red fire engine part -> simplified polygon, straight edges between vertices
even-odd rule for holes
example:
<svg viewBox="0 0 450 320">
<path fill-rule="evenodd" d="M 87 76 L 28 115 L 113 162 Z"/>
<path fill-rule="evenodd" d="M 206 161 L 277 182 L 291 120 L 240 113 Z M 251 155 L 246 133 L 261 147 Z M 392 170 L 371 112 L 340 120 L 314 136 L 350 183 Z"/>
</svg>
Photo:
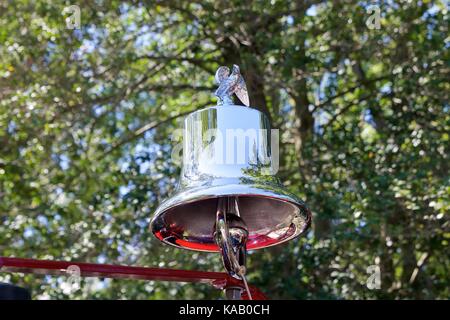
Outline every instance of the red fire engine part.
<svg viewBox="0 0 450 320">
<path fill-rule="evenodd" d="M 79 268 L 81 277 L 94 277 L 148 280 L 184 282 L 197 282 L 210 284 L 217 289 L 223 290 L 227 288 L 238 287 L 244 290 L 242 297 L 244 300 L 248 300 L 248 295 L 245 289 L 244 283 L 232 277 L 225 273 L 200 271 L 153 268 L 102 264 L 82 263 L 71 261 L 62 261 L 40 260 L 19 258 L 3 257 L 0 256 L 0 272 L 9 272 L 28 273 L 46 275 L 73 275 L 68 272 L 68 268 L 75 266 Z M 251 285 L 249 289 L 251 293 L 253 300 L 265 300 L 268 298 L 257 288 Z"/>
</svg>

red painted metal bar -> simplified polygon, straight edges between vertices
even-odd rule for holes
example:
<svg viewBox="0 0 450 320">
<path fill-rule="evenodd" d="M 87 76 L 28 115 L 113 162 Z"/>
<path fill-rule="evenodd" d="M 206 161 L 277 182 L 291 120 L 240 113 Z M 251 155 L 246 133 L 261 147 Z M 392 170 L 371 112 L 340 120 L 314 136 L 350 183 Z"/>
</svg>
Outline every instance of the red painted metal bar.
<svg viewBox="0 0 450 320">
<path fill-rule="evenodd" d="M 66 270 L 71 266 L 77 266 L 80 270 L 80 276 L 87 277 L 121 278 L 145 280 L 173 281 L 178 282 L 195 282 L 208 283 L 219 289 L 224 289 L 228 287 L 239 287 L 245 289 L 243 282 L 233 278 L 226 273 L 199 271 L 153 268 L 103 264 L 84 263 L 71 261 L 62 261 L 40 260 L 19 258 L 3 257 L 0 256 L 0 272 L 12 272 L 27 273 L 49 275 L 70 275 Z M 263 300 L 267 299 L 264 294 L 255 287 L 251 285 L 250 289 L 253 299 L 259 300 Z M 245 291 L 242 297 L 245 299 L 249 297 Z"/>
</svg>

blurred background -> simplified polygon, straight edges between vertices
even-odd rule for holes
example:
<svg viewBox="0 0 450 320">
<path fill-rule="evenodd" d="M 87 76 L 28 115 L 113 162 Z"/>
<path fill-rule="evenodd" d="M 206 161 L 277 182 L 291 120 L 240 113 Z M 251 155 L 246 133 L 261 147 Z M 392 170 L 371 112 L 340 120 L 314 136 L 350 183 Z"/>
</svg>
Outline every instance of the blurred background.
<svg viewBox="0 0 450 320">
<path fill-rule="evenodd" d="M 212 271 L 224 271 L 218 254 L 188 252 L 163 245 L 149 231 L 149 221 L 157 205 L 175 189 L 180 167 L 171 161 L 172 143 L 170 137 L 187 113 L 216 103 L 214 73 L 219 65 L 238 64 L 247 82 L 251 105 L 268 114 L 273 128 L 280 128 L 280 178 L 288 189 L 306 201 L 314 215 L 312 229 L 303 237 L 279 246 L 250 253 L 247 279 L 273 299 L 426 299 L 449 298 L 449 211 L 450 205 L 449 150 L 450 144 L 448 3 L 444 1 L 165 1 L 15 1 L 0 2 L 0 255 L 8 256 Z M 207 285 L 90 278 L 81 281 L 79 290 L 71 290 L 67 277 L 56 277 L 0 273 L 0 280 L 31 288 L 34 299 L 185 299 L 219 298 L 222 294 Z"/>
</svg>

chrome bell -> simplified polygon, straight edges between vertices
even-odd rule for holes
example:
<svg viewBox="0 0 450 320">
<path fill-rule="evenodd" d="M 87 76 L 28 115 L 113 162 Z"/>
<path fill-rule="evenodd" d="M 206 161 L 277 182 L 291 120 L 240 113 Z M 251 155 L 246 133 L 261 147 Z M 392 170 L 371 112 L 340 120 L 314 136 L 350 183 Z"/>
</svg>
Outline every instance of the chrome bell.
<svg viewBox="0 0 450 320">
<path fill-rule="evenodd" d="M 216 252 L 221 251 L 223 256 L 227 254 L 218 243 L 222 239 L 216 232 L 216 225 L 219 221 L 221 212 L 228 216 L 228 231 L 233 248 L 238 248 L 243 242 L 247 250 L 269 247 L 293 239 L 308 228 L 311 218 L 310 211 L 301 200 L 291 193 L 284 189 L 275 175 L 278 165 L 278 135 L 271 131 L 268 119 L 263 113 L 250 107 L 231 104 L 230 94 L 236 93 L 243 103 L 249 104 L 244 82 L 231 82 L 234 73 L 219 74 L 220 68 L 215 77 L 220 84 L 217 94 L 221 105 L 209 107 L 189 114 L 184 120 L 183 153 L 182 170 L 178 188 L 173 196 L 160 204 L 152 220 L 151 229 L 155 236 L 165 243 L 181 248 L 202 251 Z M 236 251 L 233 255 L 239 259 L 239 255 Z M 223 83 L 226 90 L 221 90 Z M 240 260 L 239 265 L 246 264 Z"/>
</svg>

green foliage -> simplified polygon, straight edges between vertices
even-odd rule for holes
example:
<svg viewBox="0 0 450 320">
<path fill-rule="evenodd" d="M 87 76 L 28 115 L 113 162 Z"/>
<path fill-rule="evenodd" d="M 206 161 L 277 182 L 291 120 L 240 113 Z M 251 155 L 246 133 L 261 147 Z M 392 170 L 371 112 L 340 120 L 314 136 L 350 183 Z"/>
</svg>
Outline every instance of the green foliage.
<svg viewBox="0 0 450 320">
<path fill-rule="evenodd" d="M 314 212 L 313 228 L 305 237 L 280 246 L 249 254 L 249 280 L 273 298 L 318 299 L 389 298 L 449 298 L 448 215 L 450 207 L 449 154 L 448 10 L 443 1 L 394 1 L 375 3 L 381 7 L 380 30 L 366 27 L 368 1 L 257 1 L 253 2 L 231 1 L 80 1 L 81 27 L 74 30 L 66 27 L 64 8 L 72 4 L 68 1 L 1 1 L 0 5 L 0 256 L 8 256 L 222 271 L 219 255 L 171 249 L 155 240 L 149 229 L 149 221 L 158 203 L 174 189 L 180 170 L 171 160 L 172 144 L 170 138 L 184 114 L 213 103 L 214 71 L 220 65 L 239 64 L 248 82 L 251 104 L 266 112 L 282 133 L 280 176 L 290 190 L 303 198 Z M 2 273 L 0 279 L 32 288 L 34 298 L 94 298 L 131 299 L 218 298 L 220 293 L 206 285 L 122 280 L 84 279 L 78 292 L 69 293 L 62 290 L 66 278 Z M 381 269 L 381 289 L 369 290 L 366 286 L 368 266 L 377 264 Z"/>
</svg>

